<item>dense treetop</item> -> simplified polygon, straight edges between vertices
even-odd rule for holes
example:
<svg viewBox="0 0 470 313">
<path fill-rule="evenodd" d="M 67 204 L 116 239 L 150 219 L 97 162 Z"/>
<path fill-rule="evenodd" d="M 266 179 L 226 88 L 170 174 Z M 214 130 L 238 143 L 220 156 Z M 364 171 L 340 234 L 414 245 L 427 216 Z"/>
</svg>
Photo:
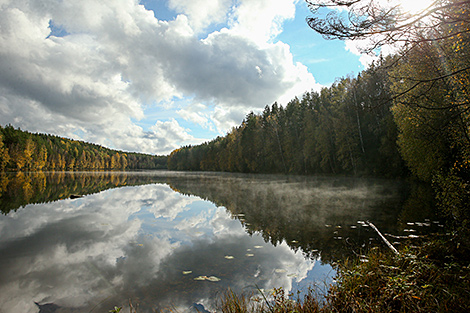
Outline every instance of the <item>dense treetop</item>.
<svg viewBox="0 0 470 313">
<path fill-rule="evenodd" d="M 34 134 L 17 129 L 10 125 L 3 127 L 0 126 L 0 171 L 7 169 L 12 170 L 90 170 L 113 169 L 157 169 L 166 168 L 167 156 L 155 156 L 138 153 L 131 153 L 109 149 L 98 145 L 51 135 L 43 134 Z"/>
</svg>

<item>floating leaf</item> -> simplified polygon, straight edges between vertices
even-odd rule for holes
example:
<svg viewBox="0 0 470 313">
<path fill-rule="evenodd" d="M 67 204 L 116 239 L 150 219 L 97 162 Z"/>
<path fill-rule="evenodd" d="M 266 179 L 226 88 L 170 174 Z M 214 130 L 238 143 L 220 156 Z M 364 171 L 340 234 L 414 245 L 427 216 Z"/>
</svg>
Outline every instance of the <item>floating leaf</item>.
<svg viewBox="0 0 470 313">
<path fill-rule="evenodd" d="M 248 257 L 254 257 L 254 254 L 251 254 L 249 253 L 245 255 Z"/>
<path fill-rule="evenodd" d="M 254 246 L 255 249 L 259 249 L 263 248 L 263 246 Z"/>
<path fill-rule="evenodd" d="M 209 276 L 211 277 L 207 277 L 206 280 L 213 282 L 217 282 L 221 280 L 220 278 L 213 276 Z"/>
<path fill-rule="evenodd" d="M 201 281 L 207 280 L 213 282 L 217 282 L 221 280 L 220 278 L 213 276 L 208 277 L 206 276 L 199 276 L 195 278 L 194 279 L 194 280 Z"/>
<path fill-rule="evenodd" d="M 143 246 L 143 244 L 137 244 L 137 246 Z"/>
<path fill-rule="evenodd" d="M 183 275 L 187 275 L 192 273 L 192 271 L 183 271 L 183 273 L 182 271 Z"/>
<path fill-rule="evenodd" d="M 275 269 L 275 272 L 278 273 L 284 273 L 288 271 L 284 269 L 283 269 Z"/>
<path fill-rule="evenodd" d="M 234 256 L 227 255 L 226 257 L 225 255 L 225 259 L 234 259 Z"/>
</svg>

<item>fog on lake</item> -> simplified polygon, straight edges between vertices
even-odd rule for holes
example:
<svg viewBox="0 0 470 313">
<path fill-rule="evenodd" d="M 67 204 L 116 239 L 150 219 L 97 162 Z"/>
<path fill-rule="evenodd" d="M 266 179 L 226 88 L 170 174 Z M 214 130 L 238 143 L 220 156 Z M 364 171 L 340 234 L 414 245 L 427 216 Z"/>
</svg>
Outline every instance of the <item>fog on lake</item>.
<svg viewBox="0 0 470 313">
<path fill-rule="evenodd" d="M 422 212 L 427 198 L 426 188 L 409 186 L 402 182 L 377 179 L 227 174 L 219 173 L 190 173 L 155 171 L 151 172 L 90 172 L 10 173 L 0 175 L 0 208 L 4 214 L 0 216 L 0 312 L 103 312 L 107 312 L 115 306 L 128 306 L 129 301 L 141 312 L 170 309 L 180 312 L 213 311 L 223 292 L 229 288 L 237 292 L 264 291 L 267 295 L 271 289 L 281 287 L 290 292 L 304 291 L 314 285 L 320 295 L 334 282 L 334 262 L 358 255 L 371 245 L 382 244 L 375 233 L 362 222 L 369 220 L 385 233 L 398 234 L 418 234 L 426 227 L 438 227 L 431 212 Z"/>
</svg>

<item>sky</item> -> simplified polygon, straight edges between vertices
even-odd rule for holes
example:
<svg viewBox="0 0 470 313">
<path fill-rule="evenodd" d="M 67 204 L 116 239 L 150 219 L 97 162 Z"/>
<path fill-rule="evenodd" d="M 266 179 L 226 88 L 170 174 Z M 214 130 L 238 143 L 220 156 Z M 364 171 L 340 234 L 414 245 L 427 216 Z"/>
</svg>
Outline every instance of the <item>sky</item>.
<svg viewBox="0 0 470 313">
<path fill-rule="evenodd" d="M 296 96 L 301 97 L 305 92 L 330 86 L 336 78 L 358 73 L 366 67 L 366 60 L 347 42 L 325 40 L 307 26 L 305 19 L 310 13 L 304 0 L 44 0 L 0 0 L 0 126 L 10 124 L 23 130 L 51 134 L 98 144 L 118 150 L 164 155 L 181 146 L 198 144 L 226 134 L 235 126 L 239 125 L 250 111 L 259 112 L 276 101 L 284 106 Z"/>
</svg>

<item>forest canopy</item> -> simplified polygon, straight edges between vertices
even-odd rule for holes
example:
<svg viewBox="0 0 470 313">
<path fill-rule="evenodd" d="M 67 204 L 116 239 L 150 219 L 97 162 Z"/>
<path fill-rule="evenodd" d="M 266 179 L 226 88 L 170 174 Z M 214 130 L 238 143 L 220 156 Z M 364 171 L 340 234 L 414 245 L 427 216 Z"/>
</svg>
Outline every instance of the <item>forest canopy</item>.
<svg viewBox="0 0 470 313">
<path fill-rule="evenodd" d="M 4 127 L 0 126 L 0 171 L 7 170 L 93 170 L 116 169 L 162 169 L 166 168 L 167 160 L 167 156 L 155 156 L 146 154 L 125 152 L 109 149 L 98 145 L 51 135 L 43 134 L 35 134 L 19 129 L 15 129 L 11 124 Z"/>
<path fill-rule="evenodd" d="M 373 65 L 356 78 L 347 77 L 339 80 L 329 88 L 325 88 L 319 93 L 313 91 L 305 93 L 301 99 L 295 98 L 284 107 L 276 103 L 266 107 L 261 114 L 249 113 L 240 126 L 234 128 L 224 137 L 220 137 L 198 146 L 187 146 L 172 152 L 168 163 L 169 169 L 180 170 L 204 170 L 238 172 L 302 174 L 355 174 L 391 177 L 397 177 L 405 175 L 407 171 L 400 155 L 397 144 L 397 128 L 390 107 L 389 81 L 381 67 Z"/>
</svg>

